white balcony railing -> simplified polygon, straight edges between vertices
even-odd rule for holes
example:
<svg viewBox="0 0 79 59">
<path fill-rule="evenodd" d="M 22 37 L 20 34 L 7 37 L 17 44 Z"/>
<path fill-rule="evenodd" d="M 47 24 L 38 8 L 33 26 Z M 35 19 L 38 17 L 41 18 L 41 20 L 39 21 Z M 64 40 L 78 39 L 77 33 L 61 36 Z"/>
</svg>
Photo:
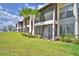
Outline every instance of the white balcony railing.
<svg viewBox="0 0 79 59">
<path fill-rule="evenodd" d="M 50 21 L 38 22 L 40 23 L 35 23 L 34 26 L 45 25 L 49 24 L 53 24 L 55 22 L 52 20 L 48 20 Z"/>
</svg>

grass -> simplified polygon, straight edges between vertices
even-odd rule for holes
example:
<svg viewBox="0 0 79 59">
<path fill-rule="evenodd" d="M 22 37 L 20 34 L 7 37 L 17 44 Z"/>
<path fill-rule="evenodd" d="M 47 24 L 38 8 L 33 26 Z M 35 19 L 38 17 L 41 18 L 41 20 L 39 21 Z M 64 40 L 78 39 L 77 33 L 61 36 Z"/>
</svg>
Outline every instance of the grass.
<svg viewBox="0 0 79 59">
<path fill-rule="evenodd" d="M 68 43 L 66 43 L 58 41 L 54 41 L 44 40 L 46 39 L 42 40 L 44 39 L 35 38 L 31 38 L 22 36 L 21 33 L 13 32 L 9 33 L 11 32 L 1 32 L 0 35 L 0 56 L 74 56 L 72 55 L 76 56 L 74 55 L 78 56 L 79 54 L 79 45 Z"/>
</svg>

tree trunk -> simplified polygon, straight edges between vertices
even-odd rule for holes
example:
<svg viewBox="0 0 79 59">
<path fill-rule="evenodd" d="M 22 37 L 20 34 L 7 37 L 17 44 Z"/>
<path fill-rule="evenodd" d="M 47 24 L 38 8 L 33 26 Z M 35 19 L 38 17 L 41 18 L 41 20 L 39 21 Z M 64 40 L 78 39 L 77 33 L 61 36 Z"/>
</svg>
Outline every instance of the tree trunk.
<svg viewBox="0 0 79 59">
<path fill-rule="evenodd" d="M 25 27 L 26 29 L 25 24 L 25 18 L 23 21 L 23 32 L 25 32 Z"/>
<path fill-rule="evenodd" d="M 27 23 L 26 18 L 24 22 L 25 22 L 25 27 L 24 31 L 27 32 Z"/>
<path fill-rule="evenodd" d="M 32 18 L 31 20 L 32 16 L 30 14 L 30 17 L 29 26 L 30 24 L 29 29 L 29 33 L 33 33 L 31 31 L 31 22 Z"/>
<path fill-rule="evenodd" d="M 35 21 L 34 23 L 35 19 L 35 15 L 33 15 L 33 25 L 32 23 L 33 26 L 32 31 L 32 35 L 34 35 L 34 25 Z"/>
</svg>

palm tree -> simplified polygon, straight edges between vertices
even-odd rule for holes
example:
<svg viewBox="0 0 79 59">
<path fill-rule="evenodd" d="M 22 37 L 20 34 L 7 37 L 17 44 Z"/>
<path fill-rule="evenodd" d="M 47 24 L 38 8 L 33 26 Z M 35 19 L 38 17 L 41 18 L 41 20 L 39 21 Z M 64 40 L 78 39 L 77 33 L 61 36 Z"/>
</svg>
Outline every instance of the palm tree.
<svg viewBox="0 0 79 59">
<path fill-rule="evenodd" d="M 29 16 L 32 9 L 31 8 L 27 8 L 23 7 L 19 12 L 20 12 L 20 16 L 23 16 L 24 18 L 28 16 L 28 14 Z"/>
<path fill-rule="evenodd" d="M 23 25 L 25 25 L 25 29 L 27 30 L 27 22 L 25 22 L 29 19 L 25 19 L 30 15 L 31 9 L 29 8 L 25 8 L 23 7 L 19 12 L 21 17 L 22 15 L 24 19 Z"/>
<path fill-rule="evenodd" d="M 39 13 L 37 9 L 32 9 L 31 14 L 33 22 L 33 23 L 32 27 L 33 25 L 32 31 L 32 35 L 34 35 L 34 25 L 35 21 L 34 23 L 35 19 L 35 18 Z"/>
<path fill-rule="evenodd" d="M 35 16 L 39 14 L 38 10 L 36 9 L 26 8 L 22 8 L 20 11 L 20 15 L 24 17 L 25 20 L 28 20 L 26 19 L 28 15 L 29 17 L 30 15 L 30 21 L 31 19 L 30 24 L 30 33 L 32 33 L 33 36 L 34 34 L 34 24 Z M 31 21 L 33 21 L 33 26 L 32 24 L 33 27 L 32 32 L 31 29 Z M 26 24 L 27 25 L 27 21 Z M 28 26 L 26 26 L 26 27 L 27 27 Z"/>
</svg>

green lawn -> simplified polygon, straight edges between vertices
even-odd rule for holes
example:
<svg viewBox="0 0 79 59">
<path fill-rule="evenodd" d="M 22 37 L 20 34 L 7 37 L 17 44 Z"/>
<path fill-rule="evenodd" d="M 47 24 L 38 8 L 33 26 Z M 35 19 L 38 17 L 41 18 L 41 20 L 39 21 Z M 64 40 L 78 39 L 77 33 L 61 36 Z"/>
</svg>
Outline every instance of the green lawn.
<svg viewBox="0 0 79 59">
<path fill-rule="evenodd" d="M 67 43 L 60 42 L 56 41 L 52 41 L 40 39 L 34 38 L 30 38 L 22 36 L 21 33 L 11 32 L 12 33 L 8 32 L 3 32 L 1 33 L 0 34 L 0 55 L 5 56 L 9 56 L 7 55 L 11 56 L 9 55 L 14 56 L 23 56 L 21 55 L 26 56 L 39 56 L 37 55 L 42 56 L 63 56 L 63 55 L 65 56 L 69 56 L 70 54 L 70 56 L 75 55 L 79 55 L 79 45 L 78 45 Z"/>
</svg>

